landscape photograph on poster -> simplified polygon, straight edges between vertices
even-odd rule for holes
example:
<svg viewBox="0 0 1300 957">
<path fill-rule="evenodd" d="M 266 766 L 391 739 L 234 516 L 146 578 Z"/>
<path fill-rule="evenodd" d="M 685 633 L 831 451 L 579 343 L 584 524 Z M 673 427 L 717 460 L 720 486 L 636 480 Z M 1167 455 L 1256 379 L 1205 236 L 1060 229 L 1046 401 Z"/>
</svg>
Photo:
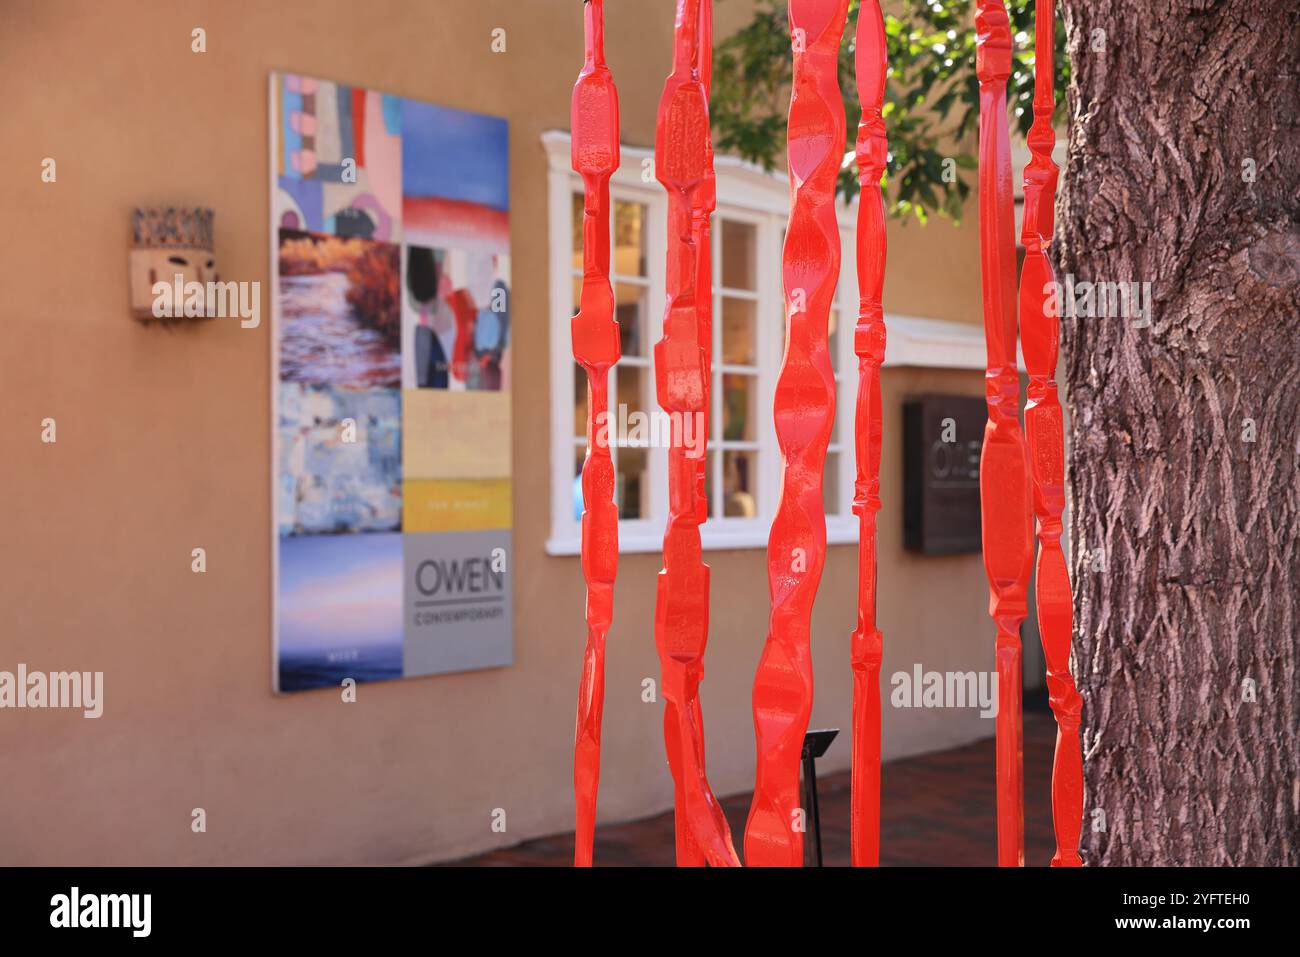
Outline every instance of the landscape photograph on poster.
<svg viewBox="0 0 1300 957">
<path fill-rule="evenodd" d="M 400 278 L 400 246 L 389 243 L 280 229 L 278 298 L 283 322 L 280 340 L 280 374 L 283 381 L 358 389 L 400 387 L 400 315 L 398 293 Z"/>
<path fill-rule="evenodd" d="M 273 686 L 282 692 L 500 666 L 511 663 L 510 268 L 507 123 L 498 119 L 298 74 L 274 74 L 271 79 L 273 296 L 275 572 Z"/>
<path fill-rule="evenodd" d="M 403 652 L 402 561 L 402 536 L 398 533 L 351 535 L 300 535 L 283 538 L 280 545 L 279 614 L 279 691 L 291 691 L 338 684 L 350 677 L 359 682 L 401 677 Z"/>
</svg>

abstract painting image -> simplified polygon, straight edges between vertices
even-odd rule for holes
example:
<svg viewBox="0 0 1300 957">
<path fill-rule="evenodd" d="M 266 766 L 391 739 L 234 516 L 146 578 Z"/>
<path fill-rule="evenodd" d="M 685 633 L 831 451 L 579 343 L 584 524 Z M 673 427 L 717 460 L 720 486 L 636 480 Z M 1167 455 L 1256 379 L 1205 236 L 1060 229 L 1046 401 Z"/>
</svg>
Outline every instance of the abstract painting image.
<svg viewBox="0 0 1300 957">
<path fill-rule="evenodd" d="M 404 297 L 404 349 L 411 356 L 402 373 L 405 388 L 437 388 L 500 391 L 509 389 L 509 162 L 507 128 L 505 120 L 403 99 L 401 104 L 402 150 L 402 220 L 407 252 Z"/>
<path fill-rule="evenodd" d="M 510 290 L 509 285 L 509 255 L 482 250 L 437 249 L 407 244 L 402 307 L 403 387 L 487 391 L 509 391 Z"/>
<path fill-rule="evenodd" d="M 280 385 L 278 522 L 280 536 L 401 530 L 402 509 L 402 394 L 396 389 L 353 390 L 285 382 Z"/>
<path fill-rule="evenodd" d="M 395 242 L 401 239 L 401 101 L 398 97 L 287 73 L 279 78 L 278 112 L 273 118 L 278 135 L 273 160 L 276 175 L 278 216 L 274 219 L 276 227 Z"/>
</svg>

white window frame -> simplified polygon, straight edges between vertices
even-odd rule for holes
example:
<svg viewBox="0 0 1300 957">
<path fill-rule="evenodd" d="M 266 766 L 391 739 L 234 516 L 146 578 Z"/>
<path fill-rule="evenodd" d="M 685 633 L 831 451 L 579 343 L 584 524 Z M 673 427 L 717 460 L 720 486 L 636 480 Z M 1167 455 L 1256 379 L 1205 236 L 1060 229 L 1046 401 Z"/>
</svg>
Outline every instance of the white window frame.
<svg viewBox="0 0 1300 957">
<path fill-rule="evenodd" d="M 715 330 L 722 329 L 717 297 L 721 276 L 720 219 L 740 220 L 756 226 L 758 306 L 756 311 L 758 507 L 756 518 L 712 517 L 700 528 L 705 550 L 765 548 L 779 498 L 782 464 L 770 405 L 782 359 L 780 332 L 784 306 L 780 272 L 781 244 L 789 213 L 789 180 L 733 157 L 716 157 L 717 209 L 714 228 Z M 569 133 L 549 130 L 541 138 L 548 157 L 551 443 L 551 533 L 545 545 L 548 555 L 577 555 L 580 550 L 580 524 L 573 515 L 574 434 L 574 363 L 571 344 L 573 194 L 582 192 L 582 180 L 571 168 Z M 858 521 L 851 511 L 855 473 L 853 428 L 858 376 L 852 336 L 857 314 L 855 204 L 836 203 L 841 242 L 841 267 L 837 302 L 840 326 L 836 345 L 837 425 L 831 445 L 837 455 L 839 513 L 826 515 L 828 544 L 855 543 L 858 538 Z M 665 292 L 666 195 L 652 173 L 653 150 L 622 145 L 621 166 L 611 179 L 611 203 L 628 200 L 646 206 L 648 302 L 643 338 L 651 345 L 661 337 Z M 983 369 L 983 340 L 979 329 L 945 321 L 888 316 L 889 348 L 885 363 Z M 650 447 L 647 456 L 649 485 L 646 495 L 648 518 L 619 521 L 620 553 L 660 552 L 667 519 L 667 450 Z M 722 452 L 715 440 L 721 430 L 710 429 L 710 446 L 720 472 Z M 649 400 L 653 406 L 653 367 Z M 715 347 L 715 372 L 721 352 Z"/>
</svg>

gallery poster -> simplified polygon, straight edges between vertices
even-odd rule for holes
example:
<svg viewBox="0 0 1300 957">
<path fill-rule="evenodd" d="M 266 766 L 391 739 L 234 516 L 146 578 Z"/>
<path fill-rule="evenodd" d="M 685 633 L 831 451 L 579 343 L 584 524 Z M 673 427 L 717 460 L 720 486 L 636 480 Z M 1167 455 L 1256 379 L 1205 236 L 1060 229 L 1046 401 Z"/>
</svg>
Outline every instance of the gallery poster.
<svg viewBox="0 0 1300 957">
<path fill-rule="evenodd" d="M 270 92 L 275 576 L 273 610 L 275 688 L 285 691 L 508 665 L 512 657 L 510 400 L 511 362 L 507 121 L 296 74 L 272 74 Z"/>
</svg>

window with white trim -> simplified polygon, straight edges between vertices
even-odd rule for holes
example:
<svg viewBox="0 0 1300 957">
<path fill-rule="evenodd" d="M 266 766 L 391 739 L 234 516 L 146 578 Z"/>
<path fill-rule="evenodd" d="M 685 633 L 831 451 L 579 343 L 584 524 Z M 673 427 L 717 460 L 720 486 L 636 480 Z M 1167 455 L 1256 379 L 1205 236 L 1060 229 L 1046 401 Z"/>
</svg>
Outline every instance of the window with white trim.
<svg viewBox="0 0 1300 957">
<path fill-rule="evenodd" d="M 781 250 L 788 213 L 788 181 L 726 156 L 716 161 L 718 205 L 712 224 L 713 294 L 712 393 L 706 480 L 710 516 L 701 531 L 705 548 L 764 548 L 779 498 L 782 464 L 773 424 L 772 399 L 785 345 L 785 314 L 781 284 Z M 582 503 L 579 478 L 586 451 L 587 388 L 585 372 L 572 358 L 570 323 L 579 299 L 582 270 L 582 180 L 570 170 L 568 134 L 548 133 L 543 139 L 551 159 L 549 204 L 551 292 L 552 532 L 546 548 L 553 554 L 575 554 L 579 550 Z M 624 355 L 610 375 L 610 415 L 656 412 L 652 346 L 662 335 L 667 197 L 653 177 L 649 151 L 623 146 L 623 165 L 611 182 L 611 276 Z M 828 536 L 831 542 L 856 541 L 857 525 L 851 511 L 853 487 L 853 410 L 857 378 L 851 331 L 855 319 L 854 210 L 840 210 L 842 261 L 840 285 L 830 319 L 830 347 L 837 385 L 837 410 L 823 477 Z M 622 429 L 611 430 L 622 552 L 659 551 L 667 519 L 667 449 L 647 441 L 629 441 Z"/>
</svg>

